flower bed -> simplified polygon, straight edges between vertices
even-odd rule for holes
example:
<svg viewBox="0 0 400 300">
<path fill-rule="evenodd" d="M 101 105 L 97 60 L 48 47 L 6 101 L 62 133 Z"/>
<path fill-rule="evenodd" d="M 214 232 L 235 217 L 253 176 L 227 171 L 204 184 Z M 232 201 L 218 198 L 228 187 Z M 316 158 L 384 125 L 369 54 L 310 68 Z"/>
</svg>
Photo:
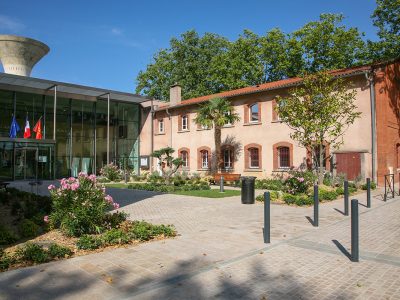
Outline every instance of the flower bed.
<svg viewBox="0 0 400 300">
<path fill-rule="evenodd" d="M 104 186 L 98 183 L 95 175 L 88 175 L 80 173 L 77 178 L 62 179 L 58 188 L 52 185 L 48 187 L 52 198 L 46 197 L 40 200 L 45 204 L 43 210 L 36 209 L 33 219 L 21 219 L 18 226 L 19 234 L 4 225 L 0 225 L 0 244 L 5 245 L 0 251 L 0 271 L 25 266 L 73 256 L 109 247 L 136 243 L 158 238 L 171 237 L 177 235 L 173 226 L 155 225 L 142 221 L 128 221 L 126 213 L 117 211 L 109 212 L 120 207 L 111 196 L 106 194 Z M 21 195 L 19 191 L 15 191 L 11 198 L 16 202 L 22 202 L 21 207 L 25 207 L 25 199 L 38 199 L 37 197 L 27 193 Z M 28 242 L 12 244 L 22 239 L 21 238 L 31 238 Z M 21 214 L 34 214 L 29 210 Z M 13 197 L 14 193 L 23 198 Z"/>
<path fill-rule="evenodd" d="M 143 190 L 168 193 L 179 191 L 201 190 L 209 190 L 210 186 L 206 183 L 205 182 L 201 182 L 197 184 L 193 184 L 173 185 L 168 185 L 160 183 L 137 183 L 129 184 L 128 187 L 130 189 Z"/>
</svg>

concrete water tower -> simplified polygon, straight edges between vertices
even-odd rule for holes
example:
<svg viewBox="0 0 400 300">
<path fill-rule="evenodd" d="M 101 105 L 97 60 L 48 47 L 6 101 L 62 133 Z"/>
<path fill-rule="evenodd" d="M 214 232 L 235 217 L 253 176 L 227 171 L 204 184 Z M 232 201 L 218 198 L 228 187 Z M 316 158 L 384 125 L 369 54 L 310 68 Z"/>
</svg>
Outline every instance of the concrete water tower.
<svg viewBox="0 0 400 300">
<path fill-rule="evenodd" d="M 33 66 L 44 56 L 50 51 L 49 47 L 45 44 L 36 40 L 24 37 L 17 36 L 13 35 L 0 35 L 0 60 L 6 73 L 24 76 L 30 76 Z"/>
</svg>

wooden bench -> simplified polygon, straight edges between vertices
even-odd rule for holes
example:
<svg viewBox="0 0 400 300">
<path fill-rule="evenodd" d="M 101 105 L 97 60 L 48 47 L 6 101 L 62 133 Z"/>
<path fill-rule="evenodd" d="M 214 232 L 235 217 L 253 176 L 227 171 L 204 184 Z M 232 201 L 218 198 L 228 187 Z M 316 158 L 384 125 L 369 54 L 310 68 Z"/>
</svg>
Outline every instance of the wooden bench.
<svg viewBox="0 0 400 300">
<path fill-rule="evenodd" d="M 232 182 L 239 181 L 241 176 L 241 174 L 227 173 L 218 173 L 214 175 L 214 180 L 217 185 L 220 181 L 222 175 L 223 177 L 225 182 Z"/>
</svg>

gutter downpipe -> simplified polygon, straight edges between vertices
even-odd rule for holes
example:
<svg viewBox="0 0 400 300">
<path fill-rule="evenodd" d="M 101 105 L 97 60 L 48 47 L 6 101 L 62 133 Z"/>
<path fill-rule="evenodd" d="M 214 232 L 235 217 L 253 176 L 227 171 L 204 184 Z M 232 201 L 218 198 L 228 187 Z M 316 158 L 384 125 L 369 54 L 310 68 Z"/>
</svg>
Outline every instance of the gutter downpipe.
<svg viewBox="0 0 400 300">
<path fill-rule="evenodd" d="M 172 121 L 170 111 L 169 113 L 168 108 L 166 108 L 166 114 L 167 114 L 170 121 L 170 146 L 172 149 Z"/>
<path fill-rule="evenodd" d="M 154 152 L 154 116 L 155 112 L 154 110 L 153 99 L 151 99 L 151 108 L 150 112 L 151 116 L 151 126 L 150 124 L 151 130 L 151 136 L 150 143 L 151 141 L 150 149 L 151 147 L 150 158 L 150 169 L 152 173 L 154 170 L 153 162 L 153 158 L 151 154 Z"/>
<path fill-rule="evenodd" d="M 375 94 L 375 90 L 374 73 L 372 68 L 370 72 L 365 72 L 365 76 L 368 82 L 369 82 L 370 90 L 370 95 L 371 117 L 371 144 L 372 164 L 372 181 L 375 182 L 376 176 L 376 109 L 375 102 L 376 104 Z"/>
</svg>

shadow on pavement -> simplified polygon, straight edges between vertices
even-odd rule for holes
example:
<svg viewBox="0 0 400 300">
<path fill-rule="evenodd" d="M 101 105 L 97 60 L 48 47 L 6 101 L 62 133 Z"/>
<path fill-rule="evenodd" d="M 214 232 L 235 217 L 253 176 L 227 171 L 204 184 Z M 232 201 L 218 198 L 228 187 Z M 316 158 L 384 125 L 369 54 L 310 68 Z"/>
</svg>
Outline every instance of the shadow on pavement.
<svg viewBox="0 0 400 300">
<path fill-rule="evenodd" d="M 332 240 L 332 241 L 336 246 L 344 255 L 348 257 L 351 262 L 352 260 L 351 254 L 347 251 L 347 250 L 340 242 L 336 240 Z"/>
<path fill-rule="evenodd" d="M 157 192 L 140 190 L 136 190 L 124 188 L 106 188 L 106 193 L 113 197 L 114 201 L 116 202 L 122 207 L 144 200 L 151 198 L 155 196 L 163 194 L 164 193 Z"/>
<path fill-rule="evenodd" d="M 344 215 L 346 214 L 342 211 L 336 208 L 333 209 L 343 215 Z"/>
<path fill-rule="evenodd" d="M 310 218 L 312 217 L 306 216 L 306 218 L 310 223 L 310 224 L 314 226 L 314 222 L 313 219 Z"/>
</svg>

